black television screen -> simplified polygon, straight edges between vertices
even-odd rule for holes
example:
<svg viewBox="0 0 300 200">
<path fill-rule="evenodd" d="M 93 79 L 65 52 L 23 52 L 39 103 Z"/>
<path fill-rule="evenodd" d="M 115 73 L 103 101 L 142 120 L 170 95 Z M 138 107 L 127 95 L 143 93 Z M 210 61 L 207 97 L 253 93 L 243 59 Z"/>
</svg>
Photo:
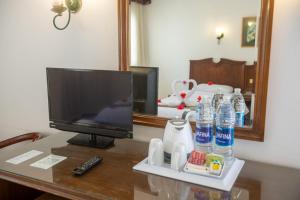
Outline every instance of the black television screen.
<svg viewBox="0 0 300 200">
<path fill-rule="evenodd" d="M 158 111 L 157 101 L 158 95 L 158 84 L 159 68 L 155 67 L 146 67 L 136 66 L 132 66 L 129 68 L 133 75 L 133 111 L 138 113 L 156 115 Z"/>
<path fill-rule="evenodd" d="M 69 131 L 77 131 L 83 133 L 89 133 L 99 135 L 104 135 L 114 137 L 122 137 L 121 135 L 111 134 L 113 132 L 103 132 L 94 131 L 92 130 L 100 129 L 105 130 L 132 131 L 132 108 L 133 104 L 132 83 L 132 74 L 129 72 L 111 71 L 99 70 L 83 70 L 73 69 L 51 68 L 47 68 L 48 93 L 49 109 L 49 116 L 51 123 L 57 124 L 53 127 L 57 129 L 57 125 L 61 125 L 61 129 Z M 93 129 L 84 129 L 84 127 L 88 127 Z"/>
</svg>

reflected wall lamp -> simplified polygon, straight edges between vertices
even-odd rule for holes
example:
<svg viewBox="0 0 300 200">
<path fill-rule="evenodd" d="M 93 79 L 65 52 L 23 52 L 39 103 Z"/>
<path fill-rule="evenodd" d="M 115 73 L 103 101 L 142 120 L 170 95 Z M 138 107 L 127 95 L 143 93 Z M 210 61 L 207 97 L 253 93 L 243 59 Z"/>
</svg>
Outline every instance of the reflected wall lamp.
<svg viewBox="0 0 300 200">
<path fill-rule="evenodd" d="M 50 10 L 56 13 L 56 14 L 53 19 L 53 24 L 55 28 L 59 30 L 63 30 L 67 28 L 70 22 L 71 18 L 71 14 L 74 13 L 78 12 L 81 9 L 82 5 L 82 0 L 53 0 L 52 9 Z M 62 16 L 62 14 L 67 10 L 68 12 L 68 19 L 66 25 L 62 27 L 58 27 L 56 23 L 56 20 L 57 18 Z"/>
<path fill-rule="evenodd" d="M 218 27 L 217 29 L 216 27 L 216 32 L 218 43 L 219 45 L 221 41 L 221 39 L 223 39 L 225 35 L 224 34 L 224 28 L 220 27 Z"/>
</svg>

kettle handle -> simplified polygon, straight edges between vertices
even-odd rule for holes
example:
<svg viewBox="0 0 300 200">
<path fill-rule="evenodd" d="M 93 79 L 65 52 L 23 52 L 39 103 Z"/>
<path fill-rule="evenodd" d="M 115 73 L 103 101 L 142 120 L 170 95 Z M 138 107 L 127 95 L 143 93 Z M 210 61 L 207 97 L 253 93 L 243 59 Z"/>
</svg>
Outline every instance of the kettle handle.
<svg viewBox="0 0 300 200">
<path fill-rule="evenodd" d="M 182 119 L 185 120 L 189 121 L 189 118 L 192 112 L 190 111 L 184 111 L 182 115 Z"/>
</svg>

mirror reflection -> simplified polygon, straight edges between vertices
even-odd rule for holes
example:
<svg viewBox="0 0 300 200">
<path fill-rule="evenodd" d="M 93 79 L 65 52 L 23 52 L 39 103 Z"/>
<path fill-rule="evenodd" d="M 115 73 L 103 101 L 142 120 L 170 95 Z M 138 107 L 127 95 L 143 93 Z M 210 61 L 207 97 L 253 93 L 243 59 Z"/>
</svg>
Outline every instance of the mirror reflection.
<svg viewBox="0 0 300 200">
<path fill-rule="evenodd" d="M 237 126 L 244 127 L 251 126 L 253 121 L 258 48 L 258 26 L 261 4 L 260 0 L 229 0 L 225 1 L 217 0 L 191 0 L 187 1 L 177 0 L 146 0 L 140 1 L 132 0 L 130 4 L 130 65 L 134 75 L 134 108 L 135 112 L 149 114 L 167 118 L 181 117 L 184 111 L 190 111 L 195 112 L 198 104 L 204 96 L 208 97 L 216 112 L 224 96 L 230 96 L 236 112 L 240 112 L 244 116 L 243 123 Z M 191 121 L 195 121 L 195 115 L 191 115 Z"/>
<path fill-rule="evenodd" d="M 228 192 L 191 184 L 158 176 L 152 175 L 148 175 L 148 186 L 143 186 L 135 185 L 134 190 L 134 199 L 145 199 L 143 200 L 152 199 L 162 199 L 195 200 L 218 200 L 216 199 L 225 200 L 252 200 L 254 195 L 253 194 L 257 192 L 258 188 L 255 188 L 255 184 L 254 186 L 247 182 L 243 187 L 238 186 L 239 184 L 238 182 L 236 187 L 235 185 L 230 192 Z M 251 188 L 252 190 L 247 189 Z"/>
</svg>

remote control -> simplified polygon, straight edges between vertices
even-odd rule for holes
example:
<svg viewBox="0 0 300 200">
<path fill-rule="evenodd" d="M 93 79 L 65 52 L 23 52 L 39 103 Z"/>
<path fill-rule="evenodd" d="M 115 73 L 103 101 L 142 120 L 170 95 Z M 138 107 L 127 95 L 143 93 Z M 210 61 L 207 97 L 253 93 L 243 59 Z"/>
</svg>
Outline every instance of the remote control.
<svg viewBox="0 0 300 200">
<path fill-rule="evenodd" d="M 79 176 L 83 175 L 85 173 L 98 164 L 102 162 L 103 158 L 99 156 L 94 156 L 96 157 L 93 157 L 84 163 L 80 166 L 76 167 L 72 172 L 74 175 Z"/>
</svg>

